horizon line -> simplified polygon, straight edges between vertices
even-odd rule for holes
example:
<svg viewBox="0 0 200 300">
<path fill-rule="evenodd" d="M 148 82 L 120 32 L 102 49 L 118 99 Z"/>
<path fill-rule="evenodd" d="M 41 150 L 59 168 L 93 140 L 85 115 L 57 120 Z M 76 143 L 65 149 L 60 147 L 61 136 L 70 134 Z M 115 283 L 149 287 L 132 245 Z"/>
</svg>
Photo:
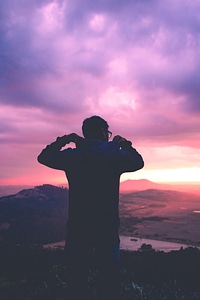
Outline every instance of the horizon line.
<svg viewBox="0 0 200 300">
<path fill-rule="evenodd" d="M 142 179 L 126 179 L 119 182 L 122 183 L 128 181 L 147 181 L 153 183 L 160 184 L 181 185 L 179 184 L 188 185 L 200 185 L 200 181 L 154 181 L 144 178 L 140 178 Z M 35 183 L 25 184 L 0 184 L 0 187 L 13 186 L 38 186 L 48 184 L 58 186 L 63 185 L 67 185 L 68 187 L 68 182 L 66 181 L 67 182 L 62 182 L 58 183 L 54 182 Z"/>
</svg>

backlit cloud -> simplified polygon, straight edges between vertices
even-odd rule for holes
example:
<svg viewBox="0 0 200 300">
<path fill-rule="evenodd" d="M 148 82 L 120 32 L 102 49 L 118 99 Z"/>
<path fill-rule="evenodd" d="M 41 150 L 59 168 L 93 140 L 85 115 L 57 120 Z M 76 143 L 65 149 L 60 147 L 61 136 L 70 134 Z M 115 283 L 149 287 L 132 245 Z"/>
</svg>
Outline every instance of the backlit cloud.
<svg viewBox="0 0 200 300">
<path fill-rule="evenodd" d="M 43 146 L 59 135 L 73 131 L 81 134 L 80 128 L 83 119 L 93 114 L 97 114 L 107 119 L 114 133 L 119 133 L 134 141 L 145 155 L 146 168 L 157 169 L 159 164 L 164 168 L 163 161 L 170 161 L 171 168 L 187 165 L 187 155 L 182 156 L 182 151 L 188 150 L 188 160 L 199 155 L 200 141 L 200 85 L 199 24 L 200 18 L 199 14 L 200 4 L 198 0 L 191 1 L 169 0 L 160 1 L 156 0 L 144 1 L 130 0 L 126 1 L 106 0 L 95 1 L 89 0 L 42 0 L 23 2 L 9 0 L 0 2 L 0 115 L 0 137 L 2 156 L 4 160 L 3 176 L 12 177 L 12 172 L 22 176 L 32 168 L 36 175 L 35 158 Z M 24 158 L 25 146 L 28 152 L 27 160 L 20 161 L 17 157 L 21 150 Z M 156 155 L 152 156 L 149 149 L 155 149 Z M 194 161 L 195 167 L 200 167 L 198 160 Z M 175 152 L 167 151 L 171 146 Z M 15 164 L 15 173 L 11 168 Z"/>
</svg>

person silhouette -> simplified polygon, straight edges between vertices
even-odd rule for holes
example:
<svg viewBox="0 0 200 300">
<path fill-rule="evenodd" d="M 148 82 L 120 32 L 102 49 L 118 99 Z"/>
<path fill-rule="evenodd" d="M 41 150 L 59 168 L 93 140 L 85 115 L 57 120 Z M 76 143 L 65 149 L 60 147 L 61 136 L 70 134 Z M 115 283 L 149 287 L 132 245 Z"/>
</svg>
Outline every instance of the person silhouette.
<svg viewBox="0 0 200 300">
<path fill-rule="evenodd" d="M 109 125 L 104 119 L 98 116 L 93 116 L 84 120 L 82 126 L 83 137 L 73 133 L 59 137 L 39 154 L 38 159 L 39 163 L 54 169 L 62 170 L 65 172 L 69 186 L 69 200 L 67 230 L 66 247 L 66 251 L 70 273 L 69 282 L 69 299 L 73 300 L 84 299 L 88 299 L 88 275 L 91 255 L 94 257 L 98 268 L 98 282 L 97 287 L 98 295 L 98 299 L 105 300 L 120 299 L 119 260 L 119 252 L 120 242 L 118 230 L 120 222 L 119 217 L 119 193 L 120 175 L 123 173 L 136 171 L 144 167 L 143 157 L 132 147 L 132 143 L 119 135 L 115 136 L 112 141 L 109 141 L 112 134 L 109 130 Z M 75 145 L 75 148 L 61 149 L 72 141 Z"/>
</svg>

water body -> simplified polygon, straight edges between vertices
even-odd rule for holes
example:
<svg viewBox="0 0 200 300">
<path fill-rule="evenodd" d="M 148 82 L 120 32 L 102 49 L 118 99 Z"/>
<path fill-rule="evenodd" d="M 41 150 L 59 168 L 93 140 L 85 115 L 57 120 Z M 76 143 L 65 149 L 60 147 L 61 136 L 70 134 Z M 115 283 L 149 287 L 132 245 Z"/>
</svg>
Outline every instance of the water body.
<svg viewBox="0 0 200 300">
<path fill-rule="evenodd" d="M 158 251 L 170 252 L 171 251 L 176 250 L 180 250 L 181 246 L 184 249 L 190 247 L 190 245 L 183 244 L 171 242 L 163 241 L 148 239 L 141 238 L 135 237 L 124 236 L 120 236 L 120 242 L 121 240 L 120 247 L 122 249 L 132 251 L 137 251 L 142 245 L 143 244 L 149 244 L 153 247 L 152 248 Z"/>
<path fill-rule="evenodd" d="M 142 244 L 150 244 L 154 250 L 159 251 L 169 252 L 174 250 L 176 251 L 180 250 L 181 246 L 184 249 L 190 247 L 195 247 L 185 244 L 175 243 L 171 242 L 155 240 L 142 238 L 125 236 L 120 236 L 120 242 L 121 240 L 120 247 L 121 249 L 126 250 L 132 251 L 136 251 L 141 248 Z M 64 248 L 65 243 L 66 242 L 63 241 L 59 242 L 46 245 L 44 245 L 44 248 Z M 200 249 L 200 246 L 196 248 Z"/>
</svg>

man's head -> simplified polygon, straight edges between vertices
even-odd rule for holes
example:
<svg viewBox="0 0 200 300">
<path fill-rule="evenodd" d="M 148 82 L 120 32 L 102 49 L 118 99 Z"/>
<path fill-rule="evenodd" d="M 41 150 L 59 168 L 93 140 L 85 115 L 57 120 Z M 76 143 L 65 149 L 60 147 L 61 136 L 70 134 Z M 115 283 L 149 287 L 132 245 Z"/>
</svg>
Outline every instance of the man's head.
<svg viewBox="0 0 200 300">
<path fill-rule="evenodd" d="M 89 118 L 88 118 L 83 121 L 82 130 L 84 137 L 90 139 L 99 139 L 103 141 L 108 141 L 109 137 L 111 133 L 108 129 L 109 128 L 108 124 L 105 120 L 98 116 L 93 116 Z"/>
</svg>

